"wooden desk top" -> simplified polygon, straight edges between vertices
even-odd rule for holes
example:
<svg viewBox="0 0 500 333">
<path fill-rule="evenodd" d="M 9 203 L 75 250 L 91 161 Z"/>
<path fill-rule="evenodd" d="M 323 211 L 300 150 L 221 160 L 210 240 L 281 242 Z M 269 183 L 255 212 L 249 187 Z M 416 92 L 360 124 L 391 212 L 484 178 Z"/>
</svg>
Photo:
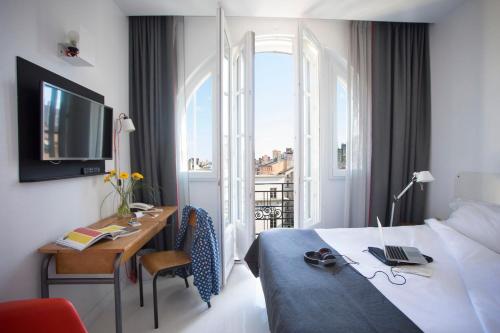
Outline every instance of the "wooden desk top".
<svg viewBox="0 0 500 333">
<path fill-rule="evenodd" d="M 165 227 L 167 218 L 174 214 L 177 210 L 177 206 L 164 206 L 162 212 L 156 217 L 150 217 L 146 215 L 138 219 L 143 224 L 139 227 L 141 231 L 130 236 L 119 238 L 113 241 L 108 239 L 102 240 L 82 251 L 80 251 L 59 245 L 54 242 L 48 244 L 38 249 L 38 253 L 49 254 L 78 253 L 84 254 L 111 253 L 123 253 L 122 263 L 133 255 L 162 229 Z M 111 216 L 88 226 L 90 228 L 101 228 L 113 224 L 127 226 L 130 218 L 119 218 L 115 216 Z"/>
</svg>

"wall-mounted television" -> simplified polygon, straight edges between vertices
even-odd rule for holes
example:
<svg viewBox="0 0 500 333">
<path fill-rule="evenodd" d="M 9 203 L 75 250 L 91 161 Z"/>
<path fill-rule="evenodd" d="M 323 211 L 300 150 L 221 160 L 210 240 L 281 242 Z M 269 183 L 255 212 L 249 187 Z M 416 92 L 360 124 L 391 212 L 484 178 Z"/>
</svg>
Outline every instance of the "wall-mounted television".
<svg viewBox="0 0 500 333">
<path fill-rule="evenodd" d="M 98 102 L 69 91 L 42 80 L 40 89 L 41 95 L 41 160 L 49 161 L 70 160 L 105 160 L 112 159 L 112 142 L 113 110 Z"/>
</svg>

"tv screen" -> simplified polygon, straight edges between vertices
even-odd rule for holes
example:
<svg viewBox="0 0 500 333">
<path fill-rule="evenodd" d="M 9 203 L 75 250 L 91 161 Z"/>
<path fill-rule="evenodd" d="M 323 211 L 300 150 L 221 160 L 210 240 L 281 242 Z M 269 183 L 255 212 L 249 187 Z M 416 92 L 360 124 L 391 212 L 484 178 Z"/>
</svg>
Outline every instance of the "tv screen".
<svg viewBox="0 0 500 333">
<path fill-rule="evenodd" d="M 99 160 L 112 159 L 112 129 L 113 115 L 112 109 L 92 100 L 76 94 L 43 81 L 41 85 L 42 121 L 42 147 L 41 160 Z"/>
</svg>

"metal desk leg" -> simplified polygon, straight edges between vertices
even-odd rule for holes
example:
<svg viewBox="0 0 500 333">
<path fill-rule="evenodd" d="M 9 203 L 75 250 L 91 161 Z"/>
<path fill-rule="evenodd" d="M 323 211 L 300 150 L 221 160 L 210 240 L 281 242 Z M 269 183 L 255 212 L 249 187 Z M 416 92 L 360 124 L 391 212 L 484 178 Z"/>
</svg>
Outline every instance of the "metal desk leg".
<svg viewBox="0 0 500 333">
<path fill-rule="evenodd" d="M 69 284 L 73 285 L 76 284 L 114 284 L 115 310 L 115 317 L 116 333 L 121 333 L 122 331 L 121 293 L 120 286 L 120 266 L 122 257 L 122 253 L 116 255 L 114 263 L 114 274 L 113 278 L 108 277 L 80 278 L 55 277 L 49 278 L 48 273 L 49 264 L 54 254 L 49 254 L 44 257 L 41 267 L 41 298 L 49 298 L 49 285 L 52 284 L 62 285 Z"/>
<path fill-rule="evenodd" d="M 41 267 L 41 297 L 44 298 L 48 298 L 49 296 L 48 272 L 48 270 L 51 259 L 53 257 L 52 253 L 44 256 Z"/>
<path fill-rule="evenodd" d="M 115 309 L 115 323 L 116 333 L 122 333 L 122 314 L 121 301 L 120 278 L 120 266 L 122 254 L 118 254 L 115 259 L 114 266 L 114 287 Z"/>
</svg>

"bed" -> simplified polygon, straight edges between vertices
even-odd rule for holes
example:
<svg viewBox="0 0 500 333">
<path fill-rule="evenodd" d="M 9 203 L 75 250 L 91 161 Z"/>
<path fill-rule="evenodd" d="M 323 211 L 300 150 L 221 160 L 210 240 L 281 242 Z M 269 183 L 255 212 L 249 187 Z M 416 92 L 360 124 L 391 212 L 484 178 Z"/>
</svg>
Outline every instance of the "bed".
<svg viewBox="0 0 500 333">
<path fill-rule="evenodd" d="M 252 245 L 245 259 L 253 273 L 261 279 L 271 332 L 487 332 L 500 332 L 500 248 L 500 238 L 496 238 L 500 229 L 500 206 L 485 207 L 463 202 L 461 208 L 452 214 L 448 223 L 429 218 L 424 225 L 384 228 L 384 235 L 387 243 L 415 246 L 435 260 L 426 267 L 432 274 L 431 278 L 402 272 L 407 283 L 401 285 L 391 284 L 386 276 L 379 273 L 372 279 L 365 279 L 378 271 L 385 271 L 394 282 L 402 282 L 401 277 L 393 277 L 389 267 L 384 265 L 364 250 L 369 246 L 381 247 L 377 228 L 297 230 L 277 229 L 262 233 Z M 318 249 L 322 247 L 330 247 L 338 254 L 349 258 L 338 258 L 336 265 L 330 268 L 321 268 L 306 264 L 303 260 L 303 252 Z M 461 190 L 465 191 L 464 198 L 484 200 L 484 194 L 497 196 L 500 189 L 487 191 L 488 184 L 497 184 L 491 180 L 483 182 L 483 190 L 472 189 L 470 177 L 484 177 L 484 175 L 461 174 L 457 181 L 457 193 Z M 470 234 L 459 226 L 476 222 L 480 228 L 471 228 L 472 233 L 487 229 L 483 234 Z M 483 210 L 492 208 L 490 219 L 484 218 Z M 470 187 L 470 191 L 463 190 L 459 182 Z M 346 264 L 352 260 L 359 264 Z M 475 193 L 468 197 L 466 193 Z M 491 237 L 482 242 L 484 237 Z M 500 183 L 500 177 L 495 176 Z"/>
</svg>

